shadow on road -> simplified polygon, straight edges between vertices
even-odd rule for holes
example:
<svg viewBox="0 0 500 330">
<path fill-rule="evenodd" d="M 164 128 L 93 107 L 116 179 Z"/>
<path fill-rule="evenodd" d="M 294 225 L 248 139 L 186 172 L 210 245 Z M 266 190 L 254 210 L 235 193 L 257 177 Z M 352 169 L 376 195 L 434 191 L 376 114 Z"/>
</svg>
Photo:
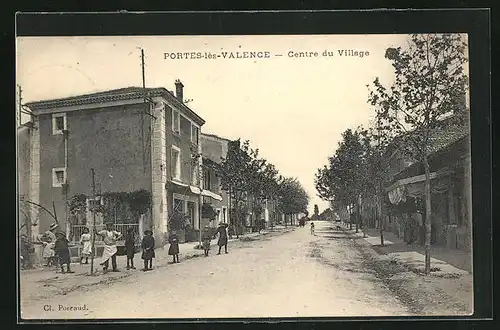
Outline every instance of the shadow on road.
<svg viewBox="0 0 500 330">
<path fill-rule="evenodd" d="M 356 240 L 360 238 L 361 237 L 350 237 L 346 235 L 341 234 L 335 235 L 336 234 L 332 235 L 317 235 L 328 239 L 341 239 Z"/>
</svg>

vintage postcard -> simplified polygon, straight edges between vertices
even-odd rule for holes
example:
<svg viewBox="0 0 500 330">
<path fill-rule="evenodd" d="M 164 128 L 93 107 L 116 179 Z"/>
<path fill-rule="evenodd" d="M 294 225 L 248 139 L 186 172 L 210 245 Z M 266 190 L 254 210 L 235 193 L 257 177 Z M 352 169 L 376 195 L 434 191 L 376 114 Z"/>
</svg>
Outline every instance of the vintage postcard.
<svg viewBox="0 0 500 330">
<path fill-rule="evenodd" d="M 17 37 L 16 50 L 19 229 L 19 301 L 22 320 L 93 319 L 128 319 L 271 318 L 393 316 L 456 316 L 473 314 L 471 170 L 468 34 L 435 34 L 373 34 L 281 35 Z"/>
</svg>

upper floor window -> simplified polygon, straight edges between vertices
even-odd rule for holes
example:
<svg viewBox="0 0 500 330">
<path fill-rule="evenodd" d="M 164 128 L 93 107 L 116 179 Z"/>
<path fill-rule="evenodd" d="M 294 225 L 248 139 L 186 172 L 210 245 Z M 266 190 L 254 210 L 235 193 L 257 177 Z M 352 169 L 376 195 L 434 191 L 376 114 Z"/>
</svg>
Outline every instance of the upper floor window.
<svg viewBox="0 0 500 330">
<path fill-rule="evenodd" d="M 52 173 L 52 186 L 55 187 L 62 187 L 62 185 L 66 183 L 66 169 L 64 168 L 53 168 Z"/>
<path fill-rule="evenodd" d="M 67 124 L 66 115 L 67 114 L 63 113 L 52 114 L 52 134 L 63 134 L 63 131 L 67 129 Z"/>
<path fill-rule="evenodd" d="M 196 125 L 192 124 L 191 125 L 191 142 L 197 145 L 198 145 L 199 141 L 199 129 Z"/>
<path fill-rule="evenodd" d="M 178 134 L 180 134 L 180 113 L 174 109 L 172 109 L 172 131 Z"/>
<path fill-rule="evenodd" d="M 203 171 L 203 189 L 208 190 L 212 189 L 211 188 L 211 179 L 210 172 L 209 170 L 205 168 Z"/>
<path fill-rule="evenodd" d="M 180 157 L 181 159 L 180 151 L 181 153 L 180 148 L 176 147 L 177 146 L 172 146 L 171 153 L 171 166 L 172 178 L 174 179 L 181 180 L 181 162 Z"/>
</svg>

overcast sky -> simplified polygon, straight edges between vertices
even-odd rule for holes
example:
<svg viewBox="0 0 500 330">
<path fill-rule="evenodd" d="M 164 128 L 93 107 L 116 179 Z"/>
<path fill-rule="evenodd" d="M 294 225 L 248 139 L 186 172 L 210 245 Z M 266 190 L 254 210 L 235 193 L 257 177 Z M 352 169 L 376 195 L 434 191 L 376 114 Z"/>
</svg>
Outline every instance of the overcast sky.
<svg viewBox="0 0 500 330">
<path fill-rule="evenodd" d="M 337 146 L 341 134 L 345 129 L 368 123 L 373 114 L 367 102 L 367 87 L 378 75 L 383 83 L 392 80 L 393 71 L 389 61 L 383 57 L 386 47 L 405 45 L 407 36 L 401 35 L 318 35 L 314 36 L 242 36 L 122 37 L 69 37 L 17 38 L 17 84 L 22 86 L 23 103 L 124 87 L 142 85 L 140 46 L 145 50 L 146 87 L 164 87 L 173 91 L 175 78 L 184 83 L 184 98 L 192 99 L 188 106 L 207 121 L 201 131 L 233 139 L 250 139 L 252 147 L 260 149 L 261 155 L 276 165 L 281 174 L 298 178 L 311 197 L 310 211 L 318 203 L 321 212 L 328 205 L 317 197 L 314 185 L 314 175 L 318 167 L 322 167 Z M 165 53 L 191 52 L 214 53 L 222 56 L 215 59 L 165 59 Z M 222 52 L 269 52 L 269 58 L 223 59 Z M 318 52 L 318 57 L 288 58 L 289 51 L 300 52 Z M 369 51 L 369 56 L 340 56 L 338 50 Z M 331 57 L 322 57 L 324 50 L 334 53 Z"/>
</svg>

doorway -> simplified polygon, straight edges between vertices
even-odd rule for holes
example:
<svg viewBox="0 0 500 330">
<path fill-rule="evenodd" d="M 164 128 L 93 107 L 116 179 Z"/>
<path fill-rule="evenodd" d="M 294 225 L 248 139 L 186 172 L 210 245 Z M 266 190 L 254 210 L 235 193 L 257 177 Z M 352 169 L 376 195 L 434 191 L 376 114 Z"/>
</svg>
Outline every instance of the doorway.
<svg viewBox="0 0 500 330">
<path fill-rule="evenodd" d="M 188 201 L 187 204 L 187 213 L 190 224 L 192 228 L 195 228 L 195 203 L 193 202 Z"/>
</svg>

